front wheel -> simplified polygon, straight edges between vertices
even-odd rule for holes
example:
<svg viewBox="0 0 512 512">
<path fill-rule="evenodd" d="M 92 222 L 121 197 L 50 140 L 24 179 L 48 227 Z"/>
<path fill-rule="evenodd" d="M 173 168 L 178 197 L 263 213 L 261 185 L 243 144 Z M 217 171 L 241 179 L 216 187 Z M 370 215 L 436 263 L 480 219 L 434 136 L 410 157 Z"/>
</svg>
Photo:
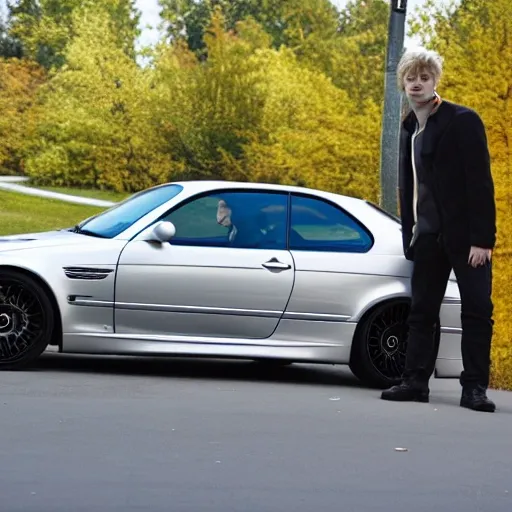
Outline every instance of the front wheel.
<svg viewBox="0 0 512 512">
<path fill-rule="evenodd" d="M 39 357 L 49 344 L 52 335 L 54 322 L 54 314 L 50 300 L 46 292 L 36 280 L 20 272 L 5 270 L 0 270 L 0 370 L 14 370 L 26 367 Z"/>
</svg>

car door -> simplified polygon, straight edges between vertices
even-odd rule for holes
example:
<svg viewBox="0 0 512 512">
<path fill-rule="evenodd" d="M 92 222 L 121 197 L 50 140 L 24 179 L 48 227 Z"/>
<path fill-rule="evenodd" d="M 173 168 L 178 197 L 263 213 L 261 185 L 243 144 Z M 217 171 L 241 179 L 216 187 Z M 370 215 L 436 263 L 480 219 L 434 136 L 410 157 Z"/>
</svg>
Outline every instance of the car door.
<svg viewBox="0 0 512 512">
<path fill-rule="evenodd" d="M 368 258 L 373 258 L 368 252 L 372 246 L 373 240 L 369 232 L 358 222 L 336 205 L 322 198 L 307 195 L 293 194 L 291 198 L 290 232 L 289 247 L 295 262 L 295 281 L 293 293 L 287 308 L 286 317 L 307 320 L 346 321 L 357 311 L 358 301 L 376 281 L 373 275 L 364 275 L 363 269 L 371 267 L 368 263 Z"/>
<path fill-rule="evenodd" d="M 177 232 L 169 243 L 159 244 L 137 241 L 130 242 L 120 256 L 116 282 L 115 314 L 116 332 L 146 335 L 177 335 L 245 338 L 267 338 L 273 333 L 286 307 L 293 287 L 294 275 L 293 257 L 286 249 L 286 230 L 288 195 L 259 191 L 220 191 L 194 197 L 174 209 L 161 219 L 173 222 Z"/>
</svg>

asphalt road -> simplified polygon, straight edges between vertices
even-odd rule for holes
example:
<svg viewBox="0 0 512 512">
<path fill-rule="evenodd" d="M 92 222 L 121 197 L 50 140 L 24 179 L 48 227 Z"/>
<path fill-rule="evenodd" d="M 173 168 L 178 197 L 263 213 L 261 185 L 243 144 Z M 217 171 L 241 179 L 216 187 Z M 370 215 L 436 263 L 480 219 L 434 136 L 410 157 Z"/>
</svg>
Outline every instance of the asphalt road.
<svg viewBox="0 0 512 512">
<path fill-rule="evenodd" d="M 250 362 L 200 361 L 78 357 L 52 354 L 44 356 L 36 369 L 27 372 L 0 372 L 0 512 L 123 512 L 136 511 L 181 512 L 375 512 L 455 512 L 462 511 L 508 512 L 512 511 L 512 393 L 489 392 L 499 407 L 495 414 L 478 413 L 458 407 L 459 389 L 456 380 L 433 380 L 431 404 L 396 404 L 378 400 L 379 392 L 361 387 L 344 367 L 294 365 L 273 370 Z"/>
</svg>

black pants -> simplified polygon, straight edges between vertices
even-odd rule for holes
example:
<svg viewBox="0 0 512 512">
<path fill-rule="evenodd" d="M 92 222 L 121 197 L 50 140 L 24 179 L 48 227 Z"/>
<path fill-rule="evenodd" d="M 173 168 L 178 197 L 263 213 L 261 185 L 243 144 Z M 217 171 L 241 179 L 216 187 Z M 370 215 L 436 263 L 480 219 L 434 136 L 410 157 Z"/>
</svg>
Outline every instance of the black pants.
<svg viewBox="0 0 512 512">
<path fill-rule="evenodd" d="M 461 314 L 462 334 L 461 349 L 464 370 L 459 378 L 462 386 L 478 384 L 487 388 L 489 382 L 491 342 L 493 331 L 493 305 L 491 297 L 492 285 L 492 270 L 490 262 L 475 268 L 468 264 L 469 254 L 454 254 L 447 251 L 438 235 L 420 235 L 414 245 L 414 264 L 411 283 L 412 291 L 412 303 L 408 321 L 409 327 L 409 335 L 404 378 L 412 380 L 425 387 L 434 370 L 437 353 L 437 346 L 434 333 L 451 270 L 453 269 L 458 283 L 461 299 Z"/>
</svg>

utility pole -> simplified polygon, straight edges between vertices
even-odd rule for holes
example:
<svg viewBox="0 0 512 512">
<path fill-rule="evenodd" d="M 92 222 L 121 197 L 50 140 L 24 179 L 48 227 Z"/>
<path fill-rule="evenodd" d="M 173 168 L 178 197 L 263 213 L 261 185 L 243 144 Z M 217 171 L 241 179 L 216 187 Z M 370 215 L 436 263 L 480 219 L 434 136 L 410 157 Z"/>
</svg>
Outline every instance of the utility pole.
<svg viewBox="0 0 512 512">
<path fill-rule="evenodd" d="M 401 104 L 401 96 L 397 87 L 396 76 L 397 67 L 403 50 L 407 4 L 407 0 L 391 0 L 391 7 L 388 31 L 388 36 L 385 77 L 385 95 L 381 141 L 381 207 L 395 216 L 398 212 L 397 200 L 398 176 L 399 140 Z"/>
</svg>

